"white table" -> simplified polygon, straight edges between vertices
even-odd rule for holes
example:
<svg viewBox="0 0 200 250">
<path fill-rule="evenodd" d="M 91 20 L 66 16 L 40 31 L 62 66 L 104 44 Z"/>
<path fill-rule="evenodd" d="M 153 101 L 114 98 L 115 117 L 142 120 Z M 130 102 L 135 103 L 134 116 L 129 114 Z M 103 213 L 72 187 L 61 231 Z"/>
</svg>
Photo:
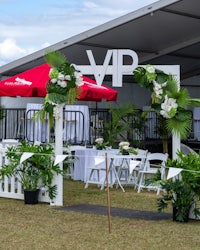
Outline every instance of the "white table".
<svg viewBox="0 0 200 250">
<path fill-rule="evenodd" d="M 91 167 L 95 165 L 95 156 L 100 156 L 105 157 L 105 153 L 107 153 L 109 167 L 108 165 L 108 172 L 113 179 L 111 184 L 117 183 L 122 189 L 124 192 L 124 190 L 119 179 L 117 168 L 122 167 L 123 163 L 127 164 L 128 171 L 130 172 L 141 162 L 139 161 L 135 161 L 135 165 L 134 163 L 130 164 L 129 160 L 135 158 L 135 156 L 133 155 L 120 155 L 118 154 L 119 150 L 118 149 L 104 150 L 97 150 L 94 148 L 83 148 L 79 149 L 75 149 L 75 157 L 76 159 L 74 165 L 74 180 L 80 180 L 85 182 L 88 180 L 89 174 L 88 167 Z M 105 171 L 102 171 L 100 178 L 103 184 L 104 181 L 105 183 Z M 105 162 L 101 164 L 105 164 Z"/>
<path fill-rule="evenodd" d="M 74 172 L 74 180 L 80 180 L 85 182 L 87 179 L 88 175 L 87 170 L 87 166 L 91 166 L 94 165 L 94 156 L 97 155 L 97 150 L 93 148 L 86 148 L 82 149 L 76 149 L 75 151 L 75 155 Z"/>
<path fill-rule="evenodd" d="M 64 120 L 64 126 L 63 137 L 64 141 L 68 141 L 71 143 L 80 143 L 84 142 L 85 143 L 89 142 L 89 110 L 88 106 L 84 105 L 66 105 L 65 107 Z"/>
</svg>

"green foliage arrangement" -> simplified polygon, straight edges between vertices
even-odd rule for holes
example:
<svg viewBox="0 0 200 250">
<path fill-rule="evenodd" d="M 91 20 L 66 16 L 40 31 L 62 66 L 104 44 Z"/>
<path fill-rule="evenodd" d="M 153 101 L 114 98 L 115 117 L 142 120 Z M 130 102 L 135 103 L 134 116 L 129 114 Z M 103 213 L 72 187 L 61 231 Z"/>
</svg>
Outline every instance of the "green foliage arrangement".
<svg viewBox="0 0 200 250">
<path fill-rule="evenodd" d="M 162 182 L 161 185 L 162 189 L 166 190 L 162 197 L 157 198 L 158 210 L 160 212 L 163 210 L 171 203 L 173 209 L 174 215 L 174 220 L 176 221 L 183 222 L 187 222 L 188 220 L 189 212 L 192 205 L 195 201 L 195 195 L 190 185 L 187 183 L 181 180 L 177 179 L 174 181 L 170 179 L 170 180 Z"/>
<path fill-rule="evenodd" d="M 184 155 L 181 151 L 177 153 L 178 157 L 177 159 L 168 159 L 167 166 L 170 167 L 180 168 L 185 170 L 181 172 L 181 179 L 176 179 L 175 181 L 171 179 L 165 181 L 161 181 L 161 186 L 163 190 L 165 190 L 162 197 L 157 198 L 158 210 L 161 211 L 167 207 L 171 202 L 172 207 L 176 209 L 176 213 L 175 218 L 178 221 L 184 221 L 186 215 L 189 211 L 193 205 L 193 213 L 195 217 L 200 215 L 200 154 L 192 153 Z"/>
<path fill-rule="evenodd" d="M 63 175 L 64 171 L 60 169 L 58 164 L 54 166 L 54 161 L 53 157 L 54 151 L 53 147 L 49 144 L 45 145 L 31 145 L 24 141 L 19 144 L 20 145 L 9 147 L 6 153 L 6 156 L 10 162 L 6 165 L 1 166 L 0 171 L 0 178 L 4 178 L 6 176 L 17 176 L 18 180 L 22 183 L 24 189 L 29 190 L 34 190 L 43 188 L 47 189 L 49 196 L 51 200 L 56 197 L 57 191 L 57 186 L 53 184 L 53 179 L 55 174 L 59 174 Z M 21 164 L 20 163 L 21 156 L 25 152 L 29 152 L 36 153 Z"/>
<path fill-rule="evenodd" d="M 46 84 L 47 94 L 45 98 L 45 101 L 43 105 L 43 109 L 39 113 L 40 117 L 43 121 L 47 112 L 49 115 L 50 123 L 51 128 L 53 124 L 53 118 L 55 115 L 55 107 L 60 104 L 72 104 L 80 96 L 80 91 L 79 87 L 83 84 L 82 75 L 80 71 L 76 70 L 75 65 L 69 63 L 65 56 L 58 51 L 51 51 L 45 55 L 45 59 L 48 64 L 52 67 L 49 73 L 50 79 Z"/>
<path fill-rule="evenodd" d="M 188 111 L 188 106 L 200 106 L 200 99 L 195 99 L 191 98 L 186 88 L 179 88 L 179 85 L 175 77 L 170 74 L 167 74 L 162 71 L 155 69 L 152 65 L 148 65 L 144 68 L 139 66 L 133 71 L 134 79 L 139 85 L 151 91 L 152 108 L 160 115 L 165 119 L 165 127 L 169 133 L 180 134 L 181 138 L 183 139 L 187 138 L 188 133 L 191 129 L 191 114 L 189 110 Z"/>
</svg>

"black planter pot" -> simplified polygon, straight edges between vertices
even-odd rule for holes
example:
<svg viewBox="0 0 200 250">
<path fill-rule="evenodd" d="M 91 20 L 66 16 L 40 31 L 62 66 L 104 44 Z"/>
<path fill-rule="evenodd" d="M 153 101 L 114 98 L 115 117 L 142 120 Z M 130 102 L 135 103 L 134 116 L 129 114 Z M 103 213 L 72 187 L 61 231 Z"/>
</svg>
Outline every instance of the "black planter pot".
<svg viewBox="0 0 200 250">
<path fill-rule="evenodd" d="M 184 217 L 183 215 L 183 221 L 177 220 L 177 215 L 178 209 L 175 207 L 173 207 L 173 221 L 180 222 L 188 222 L 189 220 L 189 213 L 190 209 L 188 209 L 188 211 L 185 215 Z"/>
<path fill-rule="evenodd" d="M 24 203 L 27 204 L 31 205 L 38 204 L 39 189 L 35 190 L 24 190 Z"/>
</svg>

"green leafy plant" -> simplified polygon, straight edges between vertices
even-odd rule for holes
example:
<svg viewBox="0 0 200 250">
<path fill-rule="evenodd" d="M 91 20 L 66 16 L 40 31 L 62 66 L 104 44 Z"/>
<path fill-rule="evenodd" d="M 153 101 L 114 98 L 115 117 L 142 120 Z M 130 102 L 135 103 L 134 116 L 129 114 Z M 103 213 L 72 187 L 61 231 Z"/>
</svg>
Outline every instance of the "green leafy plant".
<svg viewBox="0 0 200 250">
<path fill-rule="evenodd" d="M 49 196 L 51 200 L 56 196 L 57 192 L 57 186 L 53 184 L 53 180 L 54 176 L 59 174 L 63 175 L 64 171 L 60 169 L 58 164 L 54 166 L 54 160 L 53 158 L 54 150 L 52 146 L 48 144 L 46 145 L 31 145 L 24 141 L 15 147 L 13 146 L 7 149 L 6 156 L 10 162 L 6 165 L 1 166 L 0 173 L 0 177 L 3 178 L 6 176 L 16 176 L 22 184 L 24 189 L 29 190 L 34 190 L 39 189 L 43 187 L 47 189 Z M 29 152 L 34 153 L 32 156 L 20 164 L 21 155 L 25 152 Z"/>
<path fill-rule="evenodd" d="M 193 213 L 195 217 L 200 215 L 199 205 L 200 201 L 200 154 L 191 153 L 185 156 L 181 151 L 177 153 L 178 159 L 168 159 L 167 166 L 170 167 L 180 168 L 184 170 L 181 173 L 181 178 L 174 181 L 172 179 L 164 181 L 161 181 L 161 187 L 167 192 L 157 199 L 158 205 L 158 211 L 165 209 L 170 202 L 176 210 L 176 219 L 179 221 L 183 221 L 184 217 L 192 205 L 193 207 Z"/>
<path fill-rule="evenodd" d="M 117 140 L 126 140 L 127 136 L 123 134 L 126 133 L 132 133 L 132 125 L 128 118 L 132 115 L 136 113 L 137 111 L 133 105 L 128 105 L 122 105 L 115 108 L 113 108 L 110 104 L 109 109 L 109 111 L 111 115 L 111 121 L 107 122 L 104 122 L 104 136 L 103 136 L 106 142 L 107 141 L 113 148 L 116 144 Z"/>
<path fill-rule="evenodd" d="M 189 212 L 192 205 L 195 201 L 195 195 L 190 185 L 187 183 L 181 180 L 177 179 L 174 181 L 170 179 L 170 180 L 165 181 L 161 182 L 161 186 L 165 191 L 165 192 L 162 197 L 157 198 L 158 210 L 160 212 L 166 208 L 167 208 L 169 204 L 171 204 L 173 209 L 174 215 L 174 220 L 178 221 L 183 222 L 188 220 Z"/>
</svg>

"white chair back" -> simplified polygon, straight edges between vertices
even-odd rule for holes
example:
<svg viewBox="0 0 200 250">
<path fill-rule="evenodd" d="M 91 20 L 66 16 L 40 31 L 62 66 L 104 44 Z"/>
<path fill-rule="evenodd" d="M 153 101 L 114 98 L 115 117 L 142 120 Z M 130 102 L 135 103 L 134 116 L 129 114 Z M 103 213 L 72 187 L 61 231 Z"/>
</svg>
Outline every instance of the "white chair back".
<svg viewBox="0 0 200 250">
<path fill-rule="evenodd" d="M 152 168 L 159 167 L 157 166 L 164 167 L 166 163 L 168 158 L 168 154 L 166 153 L 148 153 L 146 158 L 145 167 L 145 171 L 147 171 L 151 169 Z"/>
</svg>

